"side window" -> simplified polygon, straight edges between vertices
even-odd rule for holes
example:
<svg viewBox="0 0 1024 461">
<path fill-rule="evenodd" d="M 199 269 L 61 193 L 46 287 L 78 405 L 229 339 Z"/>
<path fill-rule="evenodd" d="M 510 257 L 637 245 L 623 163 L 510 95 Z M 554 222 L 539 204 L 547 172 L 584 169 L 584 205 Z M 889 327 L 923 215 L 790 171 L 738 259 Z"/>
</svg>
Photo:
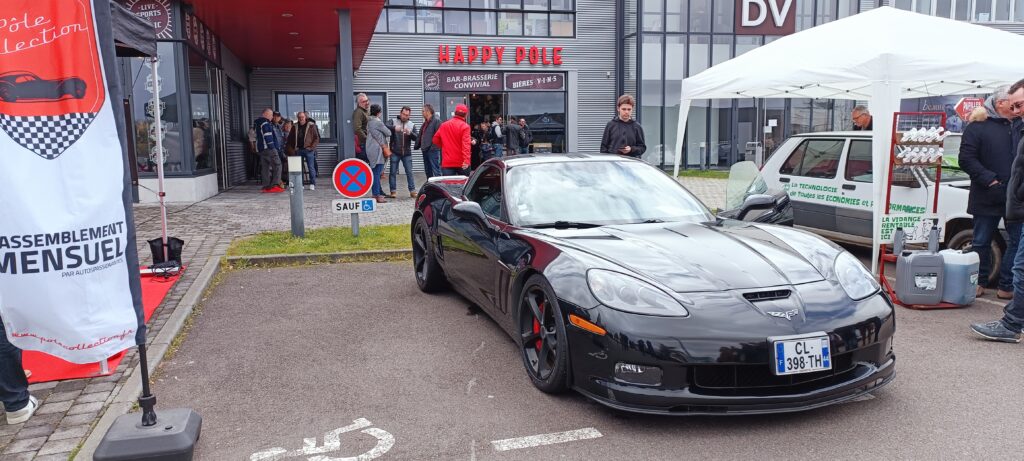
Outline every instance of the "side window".
<svg viewBox="0 0 1024 461">
<path fill-rule="evenodd" d="M 811 139 L 802 142 L 784 163 L 780 170 L 781 174 L 819 178 L 834 178 L 837 173 L 838 167 L 845 141 L 837 139 L 831 140 Z"/>
<path fill-rule="evenodd" d="M 501 170 L 495 167 L 489 167 L 475 178 L 474 183 L 470 186 L 467 198 L 472 201 L 477 202 L 481 207 L 484 213 L 496 219 L 501 219 L 502 184 L 501 179 Z"/>
<path fill-rule="evenodd" d="M 869 183 L 873 182 L 872 161 L 872 143 L 868 140 L 852 140 L 846 162 L 845 179 L 851 181 Z"/>
</svg>

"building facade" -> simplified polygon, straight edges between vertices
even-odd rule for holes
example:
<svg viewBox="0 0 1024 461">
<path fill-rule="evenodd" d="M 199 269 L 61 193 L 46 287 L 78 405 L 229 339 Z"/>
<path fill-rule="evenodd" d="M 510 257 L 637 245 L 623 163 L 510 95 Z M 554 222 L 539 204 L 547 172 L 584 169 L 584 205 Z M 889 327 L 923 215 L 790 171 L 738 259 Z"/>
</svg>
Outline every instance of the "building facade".
<svg viewBox="0 0 1024 461">
<path fill-rule="evenodd" d="M 413 123 L 422 123 L 421 106 L 431 104 L 443 120 L 450 117 L 457 103 L 469 106 L 471 124 L 492 120 L 497 116 L 523 118 L 532 129 L 532 152 L 597 152 L 605 124 L 615 116 L 614 102 L 619 94 L 633 94 L 639 102 L 634 115 L 645 129 L 648 148 L 643 160 L 655 165 L 671 166 L 674 160 L 681 80 L 789 34 L 884 5 L 981 24 L 1024 34 L 1024 0 L 335 0 L 293 2 L 206 0 L 119 0 L 130 10 L 152 22 L 160 42 L 159 92 L 168 201 L 194 202 L 258 178 L 257 164 L 248 144 L 248 129 L 264 108 L 271 107 L 292 120 L 301 109 L 309 113 L 322 132 L 318 160 L 320 175 L 327 175 L 341 158 L 354 156 L 351 121 L 355 93 L 364 92 L 392 118 L 405 106 L 411 107 Z M 726 168 L 738 161 L 752 159 L 759 150 L 768 155 L 787 137 L 801 132 L 851 129 L 850 113 L 857 101 L 797 99 L 694 100 L 681 153 L 685 168 Z M 138 199 L 144 202 L 156 201 L 155 126 L 150 62 L 140 58 L 121 58 L 119 72 L 129 91 L 125 98 Z M 904 101 L 903 110 L 952 110 L 956 97 Z M 422 170 L 422 156 L 414 155 L 414 169 Z"/>
</svg>

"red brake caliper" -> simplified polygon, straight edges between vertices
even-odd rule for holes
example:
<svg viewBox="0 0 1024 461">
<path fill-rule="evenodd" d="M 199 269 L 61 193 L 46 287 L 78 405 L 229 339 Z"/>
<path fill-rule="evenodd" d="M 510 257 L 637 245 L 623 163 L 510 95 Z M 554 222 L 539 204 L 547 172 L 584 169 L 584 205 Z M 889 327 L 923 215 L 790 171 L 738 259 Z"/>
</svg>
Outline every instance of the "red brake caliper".
<svg viewBox="0 0 1024 461">
<path fill-rule="evenodd" d="M 541 325 L 539 321 L 535 318 L 533 322 L 533 334 L 540 334 Z M 541 350 L 542 344 L 542 340 L 538 337 L 535 343 L 535 347 L 538 352 Z M 540 312 L 543 318 L 545 304 L 543 301 L 539 306 Z"/>
</svg>

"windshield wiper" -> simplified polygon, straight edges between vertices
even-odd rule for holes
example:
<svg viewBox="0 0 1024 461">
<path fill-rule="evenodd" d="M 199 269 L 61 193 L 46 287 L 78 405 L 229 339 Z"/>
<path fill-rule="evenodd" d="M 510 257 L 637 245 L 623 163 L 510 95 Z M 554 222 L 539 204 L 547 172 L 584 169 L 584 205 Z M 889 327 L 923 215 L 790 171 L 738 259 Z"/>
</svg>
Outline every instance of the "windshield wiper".
<svg viewBox="0 0 1024 461">
<path fill-rule="evenodd" d="M 588 228 L 601 227 L 601 224 L 566 221 L 554 221 L 554 222 L 531 225 L 525 227 L 536 228 L 548 228 L 565 229 L 574 228 L 583 229 Z"/>
<path fill-rule="evenodd" d="M 653 218 L 640 222 L 644 224 L 657 223 L 665 223 L 666 221 L 657 218 Z"/>
</svg>

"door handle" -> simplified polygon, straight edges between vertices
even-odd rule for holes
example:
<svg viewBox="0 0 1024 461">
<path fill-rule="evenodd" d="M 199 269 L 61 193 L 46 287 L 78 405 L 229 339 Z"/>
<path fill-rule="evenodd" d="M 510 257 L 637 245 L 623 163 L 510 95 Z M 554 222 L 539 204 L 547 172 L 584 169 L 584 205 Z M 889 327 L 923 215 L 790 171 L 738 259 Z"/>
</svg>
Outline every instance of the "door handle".
<svg viewBox="0 0 1024 461">
<path fill-rule="evenodd" d="M 843 186 L 842 184 L 842 189 L 847 190 L 855 190 L 856 188 L 856 186 L 851 184 L 844 184 Z"/>
<path fill-rule="evenodd" d="M 790 178 L 782 177 L 780 177 L 779 181 L 784 183 L 788 183 L 791 181 Z"/>
</svg>

